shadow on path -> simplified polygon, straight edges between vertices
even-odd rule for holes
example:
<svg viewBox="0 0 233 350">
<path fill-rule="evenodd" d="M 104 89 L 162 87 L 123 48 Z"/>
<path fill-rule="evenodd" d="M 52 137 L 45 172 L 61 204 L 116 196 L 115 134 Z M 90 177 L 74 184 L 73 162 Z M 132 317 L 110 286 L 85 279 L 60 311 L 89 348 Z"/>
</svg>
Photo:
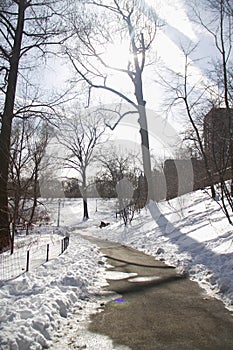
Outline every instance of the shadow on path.
<svg viewBox="0 0 233 350">
<path fill-rule="evenodd" d="M 109 284 L 104 290 L 117 293 L 115 299 L 107 303 L 101 312 L 92 316 L 89 328 L 91 332 L 108 335 L 114 343 L 127 346 L 133 350 L 233 350 L 233 320 L 230 312 L 225 309 L 222 303 L 214 299 L 205 297 L 197 283 L 192 282 L 184 276 L 177 275 L 176 269 L 167 268 L 159 261 L 155 261 L 154 258 L 136 250 L 110 242 L 93 239 L 90 240 L 96 243 L 107 258 L 107 262 L 111 265 L 110 271 L 134 273 L 141 277 L 158 278 L 147 282 L 137 282 L 134 278 L 114 280 L 107 279 Z"/>
<path fill-rule="evenodd" d="M 166 265 L 159 266 L 157 265 L 149 265 L 141 264 L 134 262 L 129 261 L 120 259 L 118 258 L 116 258 L 112 256 L 104 255 L 104 257 L 105 257 L 112 260 L 120 262 L 127 264 L 125 265 L 129 264 L 137 266 L 152 268 L 158 269 L 159 268 L 171 269 L 175 269 L 175 267 Z"/>
</svg>

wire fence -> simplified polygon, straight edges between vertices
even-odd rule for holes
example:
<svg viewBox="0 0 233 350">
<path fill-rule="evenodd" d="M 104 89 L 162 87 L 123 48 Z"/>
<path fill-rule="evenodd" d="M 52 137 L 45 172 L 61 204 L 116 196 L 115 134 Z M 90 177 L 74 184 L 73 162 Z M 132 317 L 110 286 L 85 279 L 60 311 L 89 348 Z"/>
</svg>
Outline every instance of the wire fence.
<svg viewBox="0 0 233 350">
<path fill-rule="evenodd" d="M 22 274 L 39 266 L 48 261 L 57 257 L 64 252 L 67 248 L 69 244 L 69 237 L 65 237 L 62 239 L 60 239 L 48 244 L 46 244 L 39 246 L 35 246 L 28 250 L 28 249 L 23 248 L 16 250 L 14 254 L 10 255 L 7 253 L 0 255 L 0 281 L 5 281 L 16 277 Z"/>
</svg>

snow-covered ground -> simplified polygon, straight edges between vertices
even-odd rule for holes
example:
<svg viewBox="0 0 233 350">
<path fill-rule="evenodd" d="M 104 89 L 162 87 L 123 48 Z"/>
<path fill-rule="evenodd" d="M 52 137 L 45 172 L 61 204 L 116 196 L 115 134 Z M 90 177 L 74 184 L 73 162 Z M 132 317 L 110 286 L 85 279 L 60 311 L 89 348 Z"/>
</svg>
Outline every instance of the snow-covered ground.
<svg viewBox="0 0 233 350">
<path fill-rule="evenodd" d="M 130 227 L 124 228 L 120 227 L 118 222 L 106 227 L 103 231 L 99 230 L 92 233 L 98 237 L 120 242 L 143 251 L 148 254 L 153 255 L 157 259 L 163 260 L 168 264 L 175 266 L 180 273 L 187 273 L 191 279 L 197 281 L 206 291 L 210 295 L 222 300 L 229 310 L 233 311 L 233 227 L 229 224 L 218 203 L 210 199 L 206 193 L 200 191 L 174 199 L 169 202 L 163 201 L 158 204 L 151 202 L 148 209 L 143 211 L 132 223 Z"/>
<path fill-rule="evenodd" d="M 224 216 L 217 202 L 212 201 L 206 193 L 198 191 L 167 202 L 165 201 L 158 204 L 151 202 L 148 208 L 141 211 L 135 218 L 129 227 L 124 227 L 120 219 L 115 218 L 116 200 L 89 200 L 90 219 L 86 222 L 82 222 L 82 205 L 81 200 L 63 200 L 60 209 L 60 230 L 64 232 L 70 231 L 70 244 L 66 252 L 55 259 L 33 270 L 3 284 L 0 289 L 0 342 L 2 350 L 36 350 L 47 348 L 54 350 L 83 349 L 127 349 L 123 347 L 116 347 L 109 338 L 87 332 L 87 321 L 90 314 L 99 310 L 108 299 L 108 296 L 100 296 L 102 287 L 106 283 L 105 276 L 105 262 L 97 247 L 85 240 L 85 234 L 119 242 L 136 248 L 154 256 L 177 268 L 180 273 L 186 273 L 203 287 L 209 295 L 221 299 L 227 308 L 233 312 L 233 232 L 232 227 Z M 51 224 L 56 225 L 59 205 L 57 200 L 46 201 L 51 215 Z M 103 229 L 98 227 L 102 220 L 111 224 Z"/>
</svg>

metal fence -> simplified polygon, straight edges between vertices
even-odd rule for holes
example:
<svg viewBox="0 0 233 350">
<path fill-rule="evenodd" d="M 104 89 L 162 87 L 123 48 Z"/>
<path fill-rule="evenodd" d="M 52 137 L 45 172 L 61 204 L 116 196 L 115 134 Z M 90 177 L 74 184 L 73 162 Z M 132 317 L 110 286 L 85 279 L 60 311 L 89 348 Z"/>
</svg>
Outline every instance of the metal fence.
<svg viewBox="0 0 233 350">
<path fill-rule="evenodd" d="M 30 270 L 39 266 L 48 261 L 57 257 L 64 252 L 67 248 L 69 244 L 69 237 L 64 237 L 64 238 L 45 245 L 35 246 L 28 250 L 23 248 L 16 250 L 14 254 L 4 253 L 0 255 L 0 281 L 5 281 L 16 277 Z"/>
</svg>

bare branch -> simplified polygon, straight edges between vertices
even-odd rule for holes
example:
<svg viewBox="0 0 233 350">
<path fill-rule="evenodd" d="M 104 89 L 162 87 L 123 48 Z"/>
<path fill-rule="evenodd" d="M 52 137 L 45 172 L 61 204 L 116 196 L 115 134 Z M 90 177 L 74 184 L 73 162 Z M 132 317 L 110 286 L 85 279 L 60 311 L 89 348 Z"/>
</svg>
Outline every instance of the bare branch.
<svg viewBox="0 0 233 350">
<path fill-rule="evenodd" d="M 91 87 L 99 89 L 103 89 L 107 91 L 111 92 L 123 99 L 127 102 L 134 106 L 136 109 L 137 107 L 137 105 L 125 95 L 119 91 L 105 85 L 99 85 L 94 83 L 83 73 L 81 71 L 76 64 L 73 58 L 69 52 L 67 50 L 66 52 L 72 64 L 76 71 Z"/>
</svg>

